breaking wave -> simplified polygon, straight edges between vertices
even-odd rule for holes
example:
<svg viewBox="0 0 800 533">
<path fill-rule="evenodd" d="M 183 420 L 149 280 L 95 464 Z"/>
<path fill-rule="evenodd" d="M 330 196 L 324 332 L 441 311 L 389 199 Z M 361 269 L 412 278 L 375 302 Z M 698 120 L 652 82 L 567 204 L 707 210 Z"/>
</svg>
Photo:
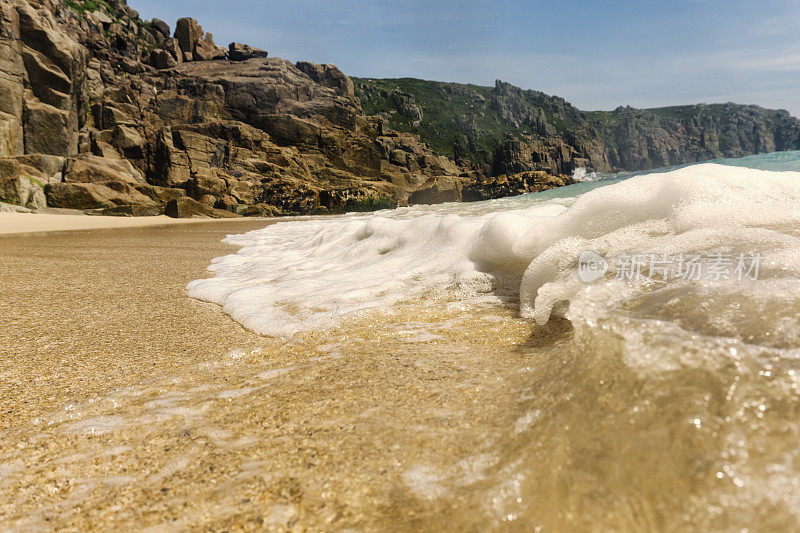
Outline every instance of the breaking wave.
<svg viewBox="0 0 800 533">
<path fill-rule="evenodd" d="M 797 407 L 800 399 L 800 152 L 790 152 L 609 177 L 541 193 L 479 203 L 420 206 L 376 213 L 281 222 L 225 240 L 242 247 L 238 253 L 216 259 L 210 267 L 214 276 L 188 284 L 190 296 L 219 304 L 239 323 L 260 334 L 286 336 L 366 318 L 392 328 L 391 313 L 417 306 L 452 306 L 459 312 L 481 316 L 488 307 L 513 306 L 538 329 L 531 339 L 556 339 L 538 346 L 529 360 L 531 381 L 515 392 L 522 415 L 511 434 L 500 434 L 490 451 L 496 462 L 480 489 L 463 494 L 468 510 L 482 509 L 499 521 L 552 525 L 548 529 L 596 529 L 599 522 L 621 530 L 676 529 L 733 529 L 732 525 L 771 524 L 776 530 L 796 527 L 800 499 Z M 687 257 L 704 258 L 705 275 L 682 275 L 679 264 Z M 492 324 L 476 320 L 471 335 Z M 673 267 L 653 272 L 655 260 Z M 580 270 L 582 257 L 590 257 L 590 269 Z M 736 272 L 744 258 L 751 269 Z"/>
<path fill-rule="evenodd" d="M 571 321 L 593 323 L 610 313 L 679 293 L 683 300 L 692 297 L 705 305 L 697 313 L 714 313 L 718 332 L 734 337 L 742 333 L 731 313 L 713 305 L 737 300 L 740 314 L 781 307 L 768 302 L 798 292 L 800 273 L 800 173 L 707 163 L 664 172 L 634 176 L 620 181 L 585 183 L 559 190 L 564 197 L 536 194 L 488 202 L 414 207 L 368 214 L 280 222 L 243 235 L 229 236 L 225 241 L 242 247 L 238 253 L 216 259 L 209 268 L 215 276 L 188 284 L 189 296 L 222 305 L 225 312 L 249 329 L 264 335 L 286 335 L 335 325 L 343 320 L 388 312 L 396 303 L 417 301 L 435 305 L 445 300 L 479 304 L 519 301 L 521 314 L 546 324 L 554 308 L 565 309 Z M 759 253 L 762 264 L 759 280 L 619 280 L 611 269 L 604 278 L 588 284 L 578 279 L 577 258 L 586 249 L 608 258 L 629 254 L 677 256 L 690 253 L 739 255 Z M 675 320 L 695 315 L 683 307 L 673 316 L 666 314 L 670 306 L 653 306 L 654 319 Z M 754 159 L 786 163 L 786 156 L 769 155 Z M 786 327 L 784 316 L 771 316 L 774 327 Z"/>
</svg>

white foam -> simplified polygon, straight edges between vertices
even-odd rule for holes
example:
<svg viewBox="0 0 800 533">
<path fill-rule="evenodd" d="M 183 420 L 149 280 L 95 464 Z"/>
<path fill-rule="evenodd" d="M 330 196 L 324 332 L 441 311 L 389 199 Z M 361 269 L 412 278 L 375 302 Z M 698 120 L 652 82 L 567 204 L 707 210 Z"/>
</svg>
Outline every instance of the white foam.
<svg viewBox="0 0 800 533">
<path fill-rule="evenodd" d="M 666 172 L 643 175 L 594 189 L 577 197 L 542 201 L 533 196 L 474 204 L 446 204 L 323 219 L 277 223 L 264 229 L 226 239 L 243 247 L 238 253 L 216 259 L 209 268 L 215 276 L 188 284 L 190 296 L 222 305 L 225 312 L 252 331 L 269 335 L 290 335 L 302 331 L 333 326 L 346 317 L 364 317 L 389 312 L 398 302 L 495 301 L 518 295 L 522 314 L 545 324 L 558 300 L 573 301 L 572 317 L 591 319 L 578 302 L 589 302 L 589 292 L 600 290 L 582 283 L 576 276 L 577 255 L 588 248 L 608 257 L 624 253 L 676 253 L 724 249 L 767 253 L 765 261 L 800 277 L 800 241 L 792 234 L 800 225 L 800 172 L 773 172 L 713 164 L 701 164 Z M 638 295 L 643 287 L 628 287 Z"/>
<path fill-rule="evenodd" d="M 575 275 L 575 260 L 581 250 L 594 250 L 610 258 L 625 252 L 677 254 L 725 248 L 757 252 L 776 248 L 797 250 L 797 240 L 780 230 L 800 221 L 797 202 L 800 197 L 800 174 L 792 172 L 772 172 L 710 164 L 702 164 L 662 174 L 639 176 L 611 186 L 594 190 L 580 197 L 564 215 L 553 219 L 541 227 L 532 229 L 518 241 L 515 252 L 533 258 L 521 283 L 521 303 L 523 314 L 535 317 L 540 324 L 546 322 L 553 304 L 558 299 L 571 299 L 584 288 Z M 554 281 L 559 285 L 545 287 Z M 794 267 L 796 258 L 790 258 Z"/>
<path fill-rule="evenodd" d="M 584 167 L 579 167 L 573 171 L 572 177 L 574 181 L 581 182 L 587 182 L 596 181 L 603 178 L 595 172 L 590 172 Z"/>
<path fill-rule="evenodd" d="M 501 239 L 510 231 L 523 232 L 526 226 L 525 222 L 543 218 L 563 210 L 562 206 L 531 207 L 523 214 L 505 213 L 468 216 L 410 210 L 318 220 L 281 223 L 226 240 L 244 246 L 238 253 L 216 259 L 209 268 L 216 276 L 190 283 L 187 288 L 190 296 L 222 305 L 225 312 L 249 329 L 266 335 L 290 335 L 302 331 L 335 325 L 345 316 L 351 317 L 390 311 L 394 304 L 423 297 L 470 298 L 483 294 L 491 298 L 492 272 L 505 266 L 514 239 Z M 496 230 L 490 220 L 497 215 L 504 220 Z"/>
</svg>

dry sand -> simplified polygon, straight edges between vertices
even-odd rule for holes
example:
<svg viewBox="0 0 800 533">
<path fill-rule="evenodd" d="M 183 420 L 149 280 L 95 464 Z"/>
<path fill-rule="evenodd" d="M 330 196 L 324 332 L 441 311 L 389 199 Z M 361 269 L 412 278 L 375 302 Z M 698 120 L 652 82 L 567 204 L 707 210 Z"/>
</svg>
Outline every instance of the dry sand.
<svg viewBox="0 0 800 533">
<path fill-rule="evenodd" d="M 509 309 L 491 317 L 491 329 L 472 313 L 401 311 L 386 323 L 367 322 L 287 340 L 263 338 L 245 331 L 214 306 L 186 298 L 184 284 L 203 275 L 211 258 L 236 250 L 219 242 L 225 235 L 263 227 L 266 222 L 224 221 L 186 225 L 0 237 L 0 447 L 0 523 L 13 529 L 165 528 L 338 530 L 350 527 L 363 530 L 416 527 L 457 528 L 487 520 L 493 511 L 469 502 L 485 500 L 477 491 L 488 457 L 524 414 L 521 391 L 529 380 L 530 326 Z"/>
<path fill-rule="evenodd" d="M 176 219 L 165 216 L 136 217 L 98 216 L 30 213 L 0 213 L 0 235 L 39 232 L 51 232 L 80 230 L 147 227 L 202 222 L 204 219 Z"/>
</svg>

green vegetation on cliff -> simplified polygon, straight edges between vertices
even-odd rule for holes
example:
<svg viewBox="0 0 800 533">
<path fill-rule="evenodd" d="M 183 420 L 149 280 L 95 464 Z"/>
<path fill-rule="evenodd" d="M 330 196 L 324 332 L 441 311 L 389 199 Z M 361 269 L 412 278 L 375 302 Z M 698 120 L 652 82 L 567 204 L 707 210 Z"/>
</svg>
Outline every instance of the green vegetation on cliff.
<svg viewBox="0 0 800 533">
<path fill-rule="evenodd" d="M 78 13 L 91 12 L 97 11 L 102 5 L 106 8 L 108 12 L 113 14 L 116 11 L 113 7 L 103 0 L 63 0 L 64 5 L 77 11 Z"/>
<path fill-rule="evenodd" d="M 480 152 L 492 152 L 500 146 L 506 135 L 515 133 L 515 128 L 502 122 L 490 108 L 493 88 L 474 85 L 465 85 L 408 78 L 392 79 L 365 79 L 353 78 L 356 93 L 361 99 L 365 115 L 383 115 L 389 127 L 398 131 L 417 134 L 437 152 L 448 157 L 460 156 L 472 160 L 478 160 Z M 474 125 L 477 135 L 472 139 L 472 146 L 469 146 L 469 131 Z M 459 145 L 463 150 L 457 154 Z M 413 98 L 404 98 L 408 94 Z"/>
<path fill-rule="evenodd" d="M 729 103 L 676 106 L 650 109 L 618 108 L 612 111 L 581 111 L 561 98 L 497 81 L 494 87 L 420 80 L 411 78 L 387 79 L 357 78 L 354 84 L 365 114 L 382 116 L 390 128 L 417 135 L 439 153 L 476 166 L 491 174 L 537 170 L 567 173 L 581 165 L 599 170 L 637 170 L 723 157 L 735 157 L 764 152 L 800 148 L 800 122 L 785 111 Z"/>
</svg>

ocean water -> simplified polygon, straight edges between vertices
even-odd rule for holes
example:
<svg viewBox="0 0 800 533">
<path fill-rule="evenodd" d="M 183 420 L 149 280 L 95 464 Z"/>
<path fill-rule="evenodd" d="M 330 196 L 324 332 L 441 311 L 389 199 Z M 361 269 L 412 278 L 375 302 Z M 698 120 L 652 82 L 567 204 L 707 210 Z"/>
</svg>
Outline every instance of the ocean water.
<svg viewBox="0 0 800 533">
<path fill-rule="evenodd" d="M 784 152 L 635 173 L 585 176 L 585 181 L 552 191 L 477 203 L 410 207 L 376 213 L 282 221 L 256 231 L 225 239 L 241 247 L 237 253 L 216 259 L 209 268 L 213 275 L 187 286 L 189 296 L 217 304 L 239 324 L 264 336 L 289 337 L 366 321 L 390 329 L 399 314 L 443 308 L 465 317 L 486 315 L 503 308 L 529 320 L 533 336 L 565 324 L 569 332 L 529 351 L 535 368 L 517 406 L 521 414 L 513 433 L 488 452 L 480 486 L 460 495 L 461 509 L 482 508 L 491 523 L 550 527 L 676 529 L 690 526 L 724 530 L 756 525 L 755 529 L 794 528 L 800 519 L 800 255 L 800 152 Z M 410 473 L 409 484 L 423 485 L 429 476 Z"/>
</svg>

